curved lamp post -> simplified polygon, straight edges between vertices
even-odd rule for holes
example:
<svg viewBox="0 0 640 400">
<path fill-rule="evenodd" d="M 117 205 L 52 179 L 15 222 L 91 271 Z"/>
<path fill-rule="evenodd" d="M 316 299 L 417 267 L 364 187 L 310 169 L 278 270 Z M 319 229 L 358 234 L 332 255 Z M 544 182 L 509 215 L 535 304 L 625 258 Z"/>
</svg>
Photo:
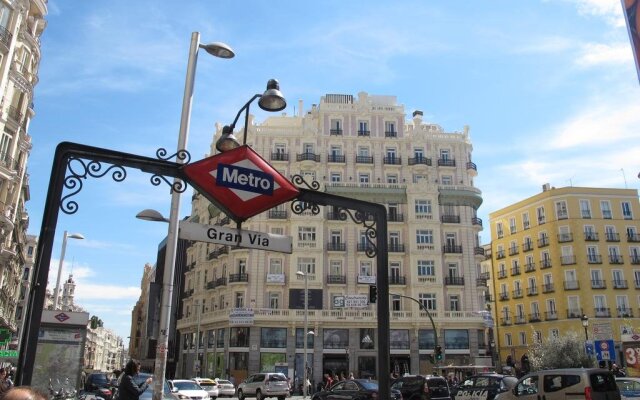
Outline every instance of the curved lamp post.
<svg viewBox="0 0 640 400">
<path fill-rule="evenodd" d="M 84 239 L 83 235 L 79 233 L 68 234 L 68 232 L 64 230 L 64 234 L 62 247 L 57 274 L 56 287 L 55 285 L 54 293 L 53 306 L 53 310 L 57 310 L 59 305 L 59 296 L 61 276 L 68 238 L 77 239 Z"/>
<path fill-rule="evenodd" d="M 307 345 L 309 331 L 308 333 L 308 273 L 297 271 L 296 275 L 300 277 L 304 277 L 304 284 L 305 282 L 304 291 L 304 325 L 303 332 L 304 330 L 303 341 L 304 341 L 303 346 L 303 399 L 307 400 L 306 399 L 308 390 L 307 382 L 308 378 L 307 369 L 307 351 L 308 343 Z"/>
<path fill-rule="evenodd" d="M 223 127 L 221 138 L 216 143 L 216 148 L 219 152 L 223 152 L 231 150 L 240 146 L 239 142 L 233 133 L 236 124 L 243 111 L 245 111 L 245 120 L 243 144 L 246 144 L 248 124 L 249 108 L 250 104 L 255 100 L 260 98 L 258 104 L 261 109 L 271 112 L 275 112 L 283 110 L 286 106 L 286 101 L 279 88 L 279 82 L 275 79 L 270 79 L 267 84 L 267 88 L 263 94 L 255 94 L 238 112 L 232 124 Z"/>
</svg>

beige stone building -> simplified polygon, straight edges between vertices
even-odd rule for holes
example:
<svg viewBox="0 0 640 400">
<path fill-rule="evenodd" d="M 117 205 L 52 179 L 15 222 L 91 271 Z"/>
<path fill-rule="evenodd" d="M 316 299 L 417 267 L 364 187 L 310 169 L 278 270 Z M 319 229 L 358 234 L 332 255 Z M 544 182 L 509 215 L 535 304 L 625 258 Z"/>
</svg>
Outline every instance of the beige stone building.
<svg viewBox="0 0 640 400">
<path fill-rule="evenodd" d="M 0 132 L 1 136 L 0 141 L 0 328 L 8 329 L 15 333 L 19 327 L 16 317 L 26 261 L 25 256 L 29 243 L 26 233 L 29 220 L 25 205 L 29 198 L 29 180 L 26 171 L 27 161 L 31 147 L 31 138 L 28 133 L 30 122 L 34 115 L 34 87 L 38 81 L 38 69 L 40 61 L 40 37 L 46 25 L 47 4 L 45 0 L 0 0 Z"/>
<path fill-rule="evenodd" d="M 271 117 L 259 125 L 250 116 L 247 143 L 287 178 L 300 174 L 309 182 L 317 181 L 322 191 L 382 204 L 388 209 L 388 270 L 391 292 L 417 300 L 394 296 L 391 300 L 391 349 L 389 371 L 419 373 L 434 371 L 429 357 L 433 352 L 436 334 L 445 354 L 442 364 L 467 365 L 488 365 L 486 331 L 480 311 L 484 309 L 488 285 L 480 267 L 484 252 L 477 237 L 483 226 L 476 212 L 482 201 L 480 190 L 473 185 L 477 170 L 471 158 L 472 146 L 467 126 L 461 132 L 447 132 L 437 124 L 423 121 L 420 110 L 407 122 L 404 106 L 393 96 L 376 96 L 361 92 L 357 95 L 328 94 L 306 112 L 300 101 L 297 115 Z M 368 295 L 369 286 L 375 283 L 375 259 L 366 256 L 365 226 L 339 217 L 339 210 L 321 207 L 318 215 L 292 213 L 288 203 L 255 216 L 241 225 L 243 229 L 293 237 L 293 254 L 287 254 L 194 242 L 187 252 L 181 314 L 178 321 L 181 347 L 177 376 L 233 376 L 237 382 L 257 371 L 284 371 L 299 384 L 303 373 L 303 337 L 308 339 L 308 357 L 312 382 L 320 382 L 323 372 L 350 373 L 360 377 L 376 376 L 377 312 L 375 304 L 359 308 L 343 308 L 344 295 Z M 236 226 L 202 196 L 193 195 L 191 221 L 208 224 Z M 309 296 L 309 327 L 313 334 L 304 335 L 304 280 L 297 272 L 307 273 Z M 434 316 L 435 332 L 426 313 L 420 310 L 418 301 Z M 215 153 L 215 137 L 210 152 Z M 245 312 L 237 319 L 236 311 Z"/>
</svg>

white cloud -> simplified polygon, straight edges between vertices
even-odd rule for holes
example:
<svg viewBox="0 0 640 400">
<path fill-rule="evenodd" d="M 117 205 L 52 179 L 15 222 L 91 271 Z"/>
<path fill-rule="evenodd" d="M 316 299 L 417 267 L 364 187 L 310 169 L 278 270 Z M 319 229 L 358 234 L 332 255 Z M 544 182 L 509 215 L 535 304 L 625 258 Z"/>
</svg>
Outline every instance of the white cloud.
<svg viewBox="0 0 640 400">
<path fill-rule="evenodd" d="M 588 67 L 606 64 L 622 64 L 633 65 L 633 54 L 629 42 L 624 43 L 609 44 L 595 43 L 588 43 L 582 46 L 575 62 L 579 67 Z"/>
<path fill-rule="evenodd" d="M 84 301 L 96 299 L 105 300 L 113 300 L 138 299 L 142 290 L 139 287 L 127 286 L 105 285 L 95 284 L 84 282 L 76 286 L 75 296 L 77 304 L 82 304 Z"/>
<path fill-rule="evenodd" d="M 622 6 L 620 0 L 561 0 L 566 2 L 573 3 L 576 7 L 579 14 L 585 16 L 601 17 L 609 24 L 615 27 L 625 27 L 625 22 L 622 13 Z"/>
</svg>

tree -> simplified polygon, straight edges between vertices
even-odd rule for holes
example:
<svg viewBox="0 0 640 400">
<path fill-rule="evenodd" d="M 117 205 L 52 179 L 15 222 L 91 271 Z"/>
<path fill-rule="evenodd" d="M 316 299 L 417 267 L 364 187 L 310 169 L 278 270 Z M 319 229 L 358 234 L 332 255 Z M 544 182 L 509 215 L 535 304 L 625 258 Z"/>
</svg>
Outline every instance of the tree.
<svg viewBox="0 0 640 400">
<path fill-rule="evenodd" d="M 593 367 L 595 363 L 595 358 L 587 356 L 585 349 L 585 342 L 574 330 L 558 337 L 552 337 L 534 344 L 529 351 L 529 360 L 532 371 L 547 369 L 566 368 Z"/>
</svg>

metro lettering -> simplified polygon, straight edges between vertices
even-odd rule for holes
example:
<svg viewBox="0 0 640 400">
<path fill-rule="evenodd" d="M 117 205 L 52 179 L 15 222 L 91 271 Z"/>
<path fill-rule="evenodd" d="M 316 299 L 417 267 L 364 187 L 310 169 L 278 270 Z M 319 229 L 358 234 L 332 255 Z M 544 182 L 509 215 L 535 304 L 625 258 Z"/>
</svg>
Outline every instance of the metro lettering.
<svg viewBox="0 0 640 400">
<path fill-rule="evenodd" d="M 217 169 L 216 180 L 217 186 L 223 186 L 261 194 L 272 195 L 274 188 L 274 177 L 262 171 L 232 165 L 219 163 Z"/>
</svg>

